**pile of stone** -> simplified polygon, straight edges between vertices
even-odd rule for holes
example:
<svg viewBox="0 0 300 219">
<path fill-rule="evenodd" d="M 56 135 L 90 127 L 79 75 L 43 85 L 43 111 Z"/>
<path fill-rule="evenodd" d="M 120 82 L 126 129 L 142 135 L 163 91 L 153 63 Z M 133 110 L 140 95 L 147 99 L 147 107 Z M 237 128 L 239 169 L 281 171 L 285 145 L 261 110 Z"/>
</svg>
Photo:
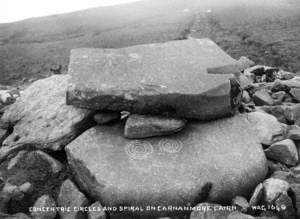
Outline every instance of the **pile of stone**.
<svg viewBox="0 0 300 219">
<path fill-rule="evenodd" d="M 0 190 L 0 216 L 7 218 L 90 218 L 126 218 L 157 218 L 161 217 L 184 218 L 296 218 L 299 213 L 300 194 L 299 186 L 300 179 L 298 145 L 300 138 L 298 123 L 300 115 L 296 95 L 293 91 L 300 83 L 296 75 L 272 68 L 255 66 L 252 61 L 244 57 L 234 60 L 209 39 L 192 39 L 116 49 L 74 49 L 71 54 L 68 75 L 55 75 L 32 83 L 13 104 L 6 107 L 0 123 L 5 133 L 0 151 L 0 171 L 1 175 Z M 274 101 L 270 105 L 261 100 L 257 105 L 256 92 L 266 90 Z M 278 96 L 273 94 L 284 90 L 286 96 L 277 102 Z M 282 107 L 282 113 L 274 113 L 273 107 Z M 51 207 L 51 211 L 34 211 L 44 207 Z M 64 207 L 69 207 L 70 211 L 63 211 Z M 249 98 L 245 99 L 246 91 Z M 282 86 L 280 90 L 273 89 Z"/>
</svg>

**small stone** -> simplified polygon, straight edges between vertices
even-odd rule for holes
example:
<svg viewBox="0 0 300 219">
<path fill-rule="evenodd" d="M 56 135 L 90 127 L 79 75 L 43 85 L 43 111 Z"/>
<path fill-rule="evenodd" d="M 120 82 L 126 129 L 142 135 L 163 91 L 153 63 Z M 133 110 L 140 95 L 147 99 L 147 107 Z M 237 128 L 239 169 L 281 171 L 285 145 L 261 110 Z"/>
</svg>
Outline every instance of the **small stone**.
<svg viewBox="0 0 300 219">
<path fill-rule="evenodd" d="M 31 194 L 33 191 L 33 185 L 29 182 L 27 182 L 25 183 L 20 186 L 19 187 L 20 191 L 24 192 L 22 193 Z"/>
<path fill-rule="evenodd" d="M 247 57 L 243 56 L 241 56 L 238 60 L 238 62 L 240 65 L 242 69 L 246 69 L 251 67 L 255 65 L 255 62 L 251 60 Z"/>
<path fill-rule="evenodd" d="M 295 219 L 296 214 L 295 210 L 293 206 L 293 203 L 291 199 L 288 195 L 287 192 L 284 192 L 279 195 L 275 202 L 275 206 L 279 209 L 278 210 L 277 214 L 282 217 L 280 218 L 289 219 Z"/>
<path fill-rule="evenodd" d="M 290 125 L 292 126 L 288 126 L 287 131 L 287 138 L 289 138 L 289 139 L 297 141 L 300 140 L 300 127 L 296 125 Z"/>
<path fill-rule="evenodd" d="M 294 104 L 292 105 L 288 104 L 290 105 L 285 105 L 284 108 L 284 115 L 285 117 L 289 122 L 293 123 L 300 118 L 300 104 Z"/>
<path fill-rule="evenodd" d="M 257 129 L 258 136 L 260 139 L 260 143 L 264 145 L 270 145 L 274 142 L 276 138 L 280 138 L 280 139 L 284 137 L 285 133 L 286 125 L 281 123 L 273 116 L 264 112 L 262 112 L 256 111 L 258 112 L 253 112 L 248 114 L 248 119 L 258 125 L 253 126 Z"/>
<path fill-rule="evenodd" d="M 285 140 L 280 141 L 273 144 L 267 149 L 265 151 L 267 158 L 284 163 L 285 164 L 291 166 L 295 166 L 298 162 L 299 160 L 298 155 L 298 151 L 293 141 L 289 139 L 285 139 Z"/>
<path fill-rule="evenodd" d="M 294 73 L 281 70 L 278 72 L 279 79 L 284 80 L 289 80 L 295 77 L 295 74 Z"/>
<path fill-rule="evenodd" d="M 104 210 L 96 210 L 94 211 L 89 211 L 88 214 L 88 219 L 106 219 L 106 214 Z M 98 201 L 96 202 L 91 205 L 90 206 L 91 209 L 103 209 L 103 208 L 100 202 Z"/>
<path fill-rule="evenodd" d="M 271 88 L 271 91 L 273 92 L 286 91 L 284 92 L 289 93 L 291 89 L 288 85 L 284 84 L 279 80 L 276 80 Z"/>
<path fill-rule="evenodd" d="M 238 210 L 244 213 L 246 213 L 248 208 L 249 208 L 249 204 L 246 198 L 239 196 L 235 197 L 232 201 L 232 205 L 233 205 L 237 206 Z"/>
<path fill-rule="evenodd" d="M 273 105 L 274 103 L 274 101 L 271 96 L 268 92 L 267 90 L 263 89 L 261 90 L 259 90 L 254 93 L 253 98 L 253 102 L 256 103 L 254 104 L 258 106 L 269 105 Z"/>
<path fill-rule="evenodd" d="M 27 152 L 28 151 L 26 151 L 22 150 L 24 151 L 19 151 L 16 156 L 12 157 L 9 162 L 7 166 L 7 170 L 10 170 L 18 166 L 18 165 L 20 161 Z"/>
<path fill-rule="evenodd" d="M 34 159 L 40 160 L 39 159 L 43 161 L 49 165 L 49 171 L 50 169 L 52 173 L 55 174 L 59 173 L 63 169 L 63 165 L 57 160 L 52 157 L 46 153 L 42 151 L 38 150 L 37 151 L 31 152 L 29 156 L 31 155 L 35 157 Z"/>
<path fill-rule="evenodd" d="M 269 172 L 270 175 L 277 171 L 287 171 L 289 170 L 288 167 L 287 168 L 284 164 L 277 162 L 276 163 L 270 160 L 266 161 L 268 162 L 268 166 Z"/>
<path fill-rule="evenodd" d="M 185 121 L 180 119 L 175 118 L 171 118 L 159 116 L 155 116 L 141 115 L 134 114 L 129 116 L 126 122 L 124 130 L 124 136 L 128 138 L 134 139 L 150 137 L 157 136 L 169 135 L 178 132 L 183 129 L 185 125 Z"/>
<path fill-rule="evenodd" d="M 263 195 L 263 184 L 261 183 L 257 185 L 249 201 L 249 206 L 251 207 L 259 205 L 262 199 Z"/>
<path fill-rule="evenodd" d="M 286 93 L 283 100 L 284 103 L 293 103 L 293 97 L 290 95 L 292 94 Z"/>
<path fill-rule="evenodd" d="M 290 92 L 293 97 L 294 101 L 298 102 L 299 104 L 300 100 L 300 88 L 292 88 Z"/>
<path fill-rule="evenodd" d="M 2 189 L 1 193 L 9 197 L 11 198 L 9 199 L 21 200 L 24 196 L 24 194 L 20 190 L 18 186 L 10 184 L 9 182 L 6 182 L 3 188 Z"/>
<path fill-rule="evenodd" d="M 251 98 L 248 92 L 244 90 L 243 93 L 242 97 L 242 101 L 245 103 L 247 103 L 251 102 Z"/>
<path fill-rule="evenodd" d="M 54 200 L 48 195 L 44 195 L 39 198 L 38 198 L 34 204 L 33 208 L 40 209 L 46 208 L 49 207 L 50 209 L 56 207 L 56 204 Z M 32 211 L 31 215 L 33 218 L 34 219 L 53 219 L 55 218 L 57 213 L 56 211 L 49 210 L 47 211 Z"/>
<path fill-rule="evenodd" d="M 97 123 L 97 124 L 101 125 L 105 124 L 119 120 L 121 115 L 119 114 L 121 113 L 115 112 L 99 112 L 94 115 L 94 119 Z"/>
<path fill-rule="evenodd" d="M 69 206 L 72 210 L 74 207 L 84 207 L 88 206 L 88 200 L 83 193 L 80 192 L 76 186 L 71 180 L 67 179 L 61 186 L 57 201 L 59 207 Z M 67 212 L 59 211 L 59 216 L 60 214 L 61 219 L 70 219 L 85 218 L 86 216 L 84 212 L 78 211 L 73 211 Z"/>
<path fill-rule="evenodd" d="M 246 89 L 252 86 L 253 82 L 248 77 L 243 74 L 239 75 L 238 79 L 241 89 L 245 90 Z"/>
<path fill-rule="evenodd" d="M 274 178 L 269 178 L 263 182 L 264 192 L 264 197 L 263 195 L 264 201 L 263 199 L 264 203 L 269 204 L 274 204 L 274 202 L 277 198 L 277 197 L 283 193 L 287 192 L 290 187 L 289 188 L 289 183 L 283 180 Z"/>
<path fill-rule="evenodd" d="M 276 92 L 272 94 L 272 98 L 276 100 L 277 101 L 282 102 L 286 94 L 286 92 L 284 91 L 280 91 Z"/>
<path fill-rule="evenodd" d="M 297 218 L 300 218 L 300 184 L 292 183 L 294 184 L 290 184 L 291 190 L 293 194 L 297 211 Z"/>
</svg>

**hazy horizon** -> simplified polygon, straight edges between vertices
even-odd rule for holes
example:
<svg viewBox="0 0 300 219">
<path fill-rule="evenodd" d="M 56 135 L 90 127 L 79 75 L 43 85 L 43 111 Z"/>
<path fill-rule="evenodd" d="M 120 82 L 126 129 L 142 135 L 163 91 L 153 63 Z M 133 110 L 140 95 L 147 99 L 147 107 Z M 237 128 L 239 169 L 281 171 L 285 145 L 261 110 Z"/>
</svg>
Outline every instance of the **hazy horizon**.
<svg viewBox="0 0 300 219">
<path fill-rule="evenodd" d="M 95 7 L 101 7 L 115 5 L 124 4 L 132 2 L 140 1 L 142 0 L 42 0 L 44 1 L 36 0 L 28 0 L 24 1 L 20 0 L 6 0 L 1 4 L 0 11 L 0 23 L 8 23 L 20 21 L 27 19 L 65 13 L 77 11 Z"/>
</svg>

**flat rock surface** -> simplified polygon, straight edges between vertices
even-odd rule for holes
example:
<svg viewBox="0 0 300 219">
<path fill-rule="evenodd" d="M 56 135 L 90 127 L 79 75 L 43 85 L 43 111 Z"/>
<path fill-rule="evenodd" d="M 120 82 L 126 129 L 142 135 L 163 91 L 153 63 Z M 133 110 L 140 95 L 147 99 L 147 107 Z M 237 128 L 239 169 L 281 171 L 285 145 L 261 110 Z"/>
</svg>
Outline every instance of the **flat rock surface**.
<svg viewBox="0 0 300 219">
<path fill-rule="evenodd" d="M 90 116 L 91 111 L 70 106 L 65 105 L 66 92 L 69 76 L 67 75 L 56 75 L 48 78 L 36 81 L 26 89 L 25 89 L 20 98 L 6 110 L 1 119 L 2 122 L 14 125 L 14 129 L 11 135 L 7 137 L 3 144 L 5 148 L 17 145 L 35 145 L 35 147 L 42 149 L 59 150 L 80 133 L 85 130 L 87 121 Z"/>
<path fill-rule="evenodd" d="M 131 114 L 126 121 L 124 129 L 124 135 L 125 137 L 133 139 L 138 138 L 144 138 L 148 137 L 168 135 L 173 134 L 180 131 L 185 127 L 186 121 L 185 120 L 167 117 L 143 115 Z"/>
<path fill-rule="evenodd" d="M 267 166 L 266 159 L 252 122 L 248 119 L 250 115 L 238 115 L 234 117 L 206 123 L 193 122 L 187 125 L 185 129 L 175 135 L 164 137 L 156 137 L 145 140 L 131 140 L 123 138 L 123 130 L 120 124 L 109 126 L 98 126 L 88 130 L 72 142 L 65 148 L 69 162 L 75 172 L 75 176 L 80 186 L 90 195 L 101 202 L 105 206 L 131 205 L 136 206 L 165 206 L 169 205 L 178 206 L 187 206 L 206 201 L 212 201 L 230 200 L 238 195 L 246 195 L 253 191 L 256 185 L 264 179 L 267 172 Z M 152 214 L 165 214 L 166 212 L 156 212 Z M 148 213 L 139 211 L 138 213 Z"/>
<path fill-rule="evenodd" d="M 237 62 L 228 55 L 213 42 L 208 39 L 190 39 L 156 44 L 148 44 L 116 49 L 78 49 L 72 50 L 70 59 L 69 72 L 72 76 L 70 86 L 68 90 L 67 103 L 85 108 L 104 110 L 123 111 L 128 111 L 140 114 L 166 114 L 176 116 L 193 118 L 205 120 L 223 117 L 232 113 L 231 98 L 230 94 L 231 88 L 229 79 L 234 76 L 231 74 L 208 74 L 206 69 L 210 67 L 233 64 Z"/>
</svg>

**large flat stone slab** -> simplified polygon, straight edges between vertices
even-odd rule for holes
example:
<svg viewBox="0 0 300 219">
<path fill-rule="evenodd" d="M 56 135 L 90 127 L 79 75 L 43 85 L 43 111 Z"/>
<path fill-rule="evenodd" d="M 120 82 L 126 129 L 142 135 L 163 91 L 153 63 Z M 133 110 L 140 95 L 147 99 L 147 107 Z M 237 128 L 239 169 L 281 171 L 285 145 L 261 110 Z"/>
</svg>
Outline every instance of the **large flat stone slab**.
<svg viewBox="0 0 300 219">
<path fill-rule="evenodd" d="M 32 146 L 39 149 L 46 150 L 60 150 L 67 144 L 87 129 L 91 127 L 90 122 L 92 120 L 93 112 L 89 110 L 77 108 L 73 106 L 67 106 L 65 103 L 65 95 L 70 77 L 69 75 L 55 75 L 48 78 L 36 81 L 23 91 L 21 96 L 14 104 L 10 105 L 1 118 L 1 122 L 13 126 L 13 132 L 7 137 L 3 143 L 4 146 L 0 149 L 0 160 L 11 152 L 13 151 L 20 150 L 27 146 Z"/>
<path fill-rule="evenodd" d="M 204 201 L 215 202 L 228 201 L 238 195 L 244 196 L 251 193 L 255 186 L 265 178 L 267 172 L 266 159 L 257 135 L 257 131 L 250 119 L 250 115 L 240 115 L 207 123 L 190 123 L 182 132 L 166 137 L 156 137 L 145 140 L 130 140 L 123 137 L 122 125 L 98 126 L 88 130 L 72 142 L 65 148 L 69 162 L 75 173 L 75 177 L 82 188 L 91 196 L 98 200 L 105 206 L 141 206 L 145 208 L 143 212 L 137 211 L 137 214 L 169 214 L 165 211 L 146 211 L 147 206 L 192 206 Z"/>
<path fill-rule="evenodd" d="M 78 49 L 72 50 L 70 59 L 69 72 L 72 76 L 67 96 L 67 104 L 75 105 L 80 107 L 99 110 L 128 111 L 140 114 L 166 114 L 175 116 L 208 120 L 231 115 L 233 107 L 231 93 L 231 85 L 229 79 L 234 76 L 230 74 L 209 74 L 206 68 L 223 65 L 233 65 L 237 62 L 209 39 L 192 39 L 155 44 L 148 44 L 116 49 Z"/>
</svg>

